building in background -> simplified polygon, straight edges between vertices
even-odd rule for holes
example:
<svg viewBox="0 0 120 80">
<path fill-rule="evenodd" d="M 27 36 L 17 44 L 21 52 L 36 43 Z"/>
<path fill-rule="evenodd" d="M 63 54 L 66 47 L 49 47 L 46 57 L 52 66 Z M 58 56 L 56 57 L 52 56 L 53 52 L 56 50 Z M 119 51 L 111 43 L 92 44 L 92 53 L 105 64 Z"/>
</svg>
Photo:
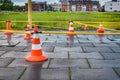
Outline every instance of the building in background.
<svg viewBox="0 0 120 80">
<path fill-rule="evenodd" d="M 99 1 L 94 1 L 96 0 L 92 1 L 94 0 L 60 0 L 62 7 L 62 11 L 98 11 L 100 7 Z"/>
<path fill-rule="evenodd" d="M 120 0 L 111 0 L 113 1 L 106 2 L 105 5 L 105 11 L 108 12 L 120 12 Z"/>
<path fill-rule="evenodd" d="M 45 2 L 32 2 L 32 10 L 35 11 L 45 11 L 47 3 Z M 25 3 L 25 9 L 27 12 L 28 8 L 28 3 Z"/>
<path fill-rule="evenodd" d="M 55 3 L 53 4 L 49 4 L 54 10 L 55 11 L 61 11 L 61 7 L 62 9 L 61 4 Z"/>
</svg>

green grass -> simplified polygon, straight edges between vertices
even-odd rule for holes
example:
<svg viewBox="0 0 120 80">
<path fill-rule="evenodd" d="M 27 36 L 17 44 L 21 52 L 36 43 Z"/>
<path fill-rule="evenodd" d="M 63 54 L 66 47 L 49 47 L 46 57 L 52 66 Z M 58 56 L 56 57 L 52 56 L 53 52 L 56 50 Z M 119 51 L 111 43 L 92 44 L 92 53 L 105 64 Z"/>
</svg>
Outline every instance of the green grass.
<svg viewBox="0 0 120 80">
<path fill-rule="evenodd" d="M 68 30 L 69 24 L 69 19 L 73 17 L 75 30 L 83 30 L 84 24 L 88 24 L 89 28 L 89 29 L 94 30 L 92 29 L 96 29 L 97 26 L 98 28 L 101 21 L 102 21 L 105 28 L 116 29 L 116 30 L 120 30 L 120 16 L 119 18 L 120 13 L 118 12 L 104 12 L 106 13 L 100 12 L 33 12 L 33 16 L 32 14 L 33 20 L 33 26 L 35 25 L 39 25 L 41 30 Z M 6 21 L 9 17 L 11 20 L 11 24 L 13 29 L 20 30 L 24 30 L 27 24 L 27 12 L 23 13 L 25 12 L 0 12 L 0 29 L 5 29 L 6 25 Z M 19 21 L 21 22 L 18 22 Z"/>
</svg>

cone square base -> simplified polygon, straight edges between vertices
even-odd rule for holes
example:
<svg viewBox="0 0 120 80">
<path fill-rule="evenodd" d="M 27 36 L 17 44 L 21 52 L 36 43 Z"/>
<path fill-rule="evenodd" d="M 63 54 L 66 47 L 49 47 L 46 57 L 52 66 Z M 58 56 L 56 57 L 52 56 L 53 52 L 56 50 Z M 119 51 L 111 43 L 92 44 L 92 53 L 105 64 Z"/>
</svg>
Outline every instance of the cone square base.
<svg viewBox="0 0 120 80">
<path fill-rule="evenodd" d="M 40 62 L 48 60 L 49 59 L 45 56 L 44 55 L 40 56 L 34 56 L 30 55 L 25 58 L 27 60 L 25 61 L 34 62 Z"/>
</svg>

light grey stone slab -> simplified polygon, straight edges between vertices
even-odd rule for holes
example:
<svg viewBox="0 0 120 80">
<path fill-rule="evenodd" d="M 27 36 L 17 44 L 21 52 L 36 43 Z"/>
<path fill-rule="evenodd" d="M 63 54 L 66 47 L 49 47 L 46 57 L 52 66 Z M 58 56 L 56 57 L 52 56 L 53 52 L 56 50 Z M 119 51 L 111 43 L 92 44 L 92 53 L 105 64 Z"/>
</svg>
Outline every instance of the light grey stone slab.
<svg viewBox="0 0 120 80">
<path fill-rule="evenodd" d="M 21 59 L 19 58 L 17 59 L 16 59 L 7 67 L 31 67 L 31 65 L 38 65 L 42 67 L 40 68 L 47 68 L 49 63 L 49 60 L 40 62 L 29 62 L 22 58 Z"/>
<path fill-rule="evenodd" d="M 101 47 L 107 47 L 105 46 L 110 47 L 112 46 L 119 47 L 116 43 L 111 43 L 113 42 L 109 43 L 94 43 L 93 42 L 94 46 Z"/>
<path fill-rule="evenodd" d="M 69 76 L 69 72 L 67 68 L 61 69 L 41 69 L 40 67 L 34 66 L 29 68 L 28 68 L 25 73 L 20 80 L 70 80 Z"/>
<path fill-rule="evenodd" d="M 5 66 L 9 65 L 10 62 L 13 61 L 13 58 L 0 58 L 0 67 L 7 67 Z"/>
<path fill-rule="evenodd" d="M 0 47 L 0 51 L 17 51 L 20 52 L 25 50 L 23 49 L 27 48 L 25 46 L 21 46 L 9 47 L 3 46 L 5 47 Z"/>
<path fill-rule="evenodd" d="M 71 69 L 71 80 L 120 80 L 120 79 L 115 73 L 112 69 L 82 69 L 75 68 Z"/>
<path fill-rule="evenodd" d="M 104 57 L 106 59 L 120 59 L 120 53 L 101 53 Z"/>
<path fill-rule="evenodd" d="M 10 51 L 8 52 L 1 56 L 1 57 L 6 58 L 6 57 L 17 58 L 24 58 L 28 55 L 32 53 L 28 52 L 20 52 Z"/>
<path fill-rule="evenodd" d="M 67 51 L 72 52 L 83 52 L 81 47 L 55 47 L 54 52 L 69 52 Z"/>
<path fill-rule="evenodd" d="M 75 52 L 71 53 L 71 51 L 69 54 L 70 58 L 81 58 L 79 59 L 83 58 L 94 59 L 102 59 L 104 58 L 100 55 L 101 54 L 97 52 L 89 53 L 73 53 Z"/>
<path fill-rule="evenodd" d="M 3 53 L 7 52 L 5 51 L 0 51 L 0 56 L 4 54 Z"/>
<path fill-rule="evenodd" d="M 89 68 L 89 67 L 86 60 L 84 59 L 52 59 L 50 63 L 50 66 L 48 67 L 53 68 L 60 68 L 73 67 L 85 68 Z"/>
<path fill-rule="evenodd" d="M 18 80 L 20 76 L 21 76 L 25 69 L 24 67 L 16 67 L 12 68 L 0 68 L 0 80 Z"/>
<path fill-rule="evenodd" d="M 120 76 L 120 68 L 114 68 L 114 69 L 118 76 Z"/>
<path fill-rule="evenodd" d="M 80 46 L 85 47 L 85 46 L 88 47 L 93 47 L 93 43 L 89 42 L 80 42 L 80 44 L 79 42 Z"/>
<path fill-rule="evenodd" d="M 117 53 L 120 53 L 120 47 L 111 47 L 112 50 Z"/>
<path fill-rule="evenodd" d="M 54 53 L 55 52 L 51 53 L 46 52 L 44 53 L 47 57 L 48 55 L 48 58 L 60 58 L 60 59 L 64 58 L 68 58 L 68 54 L 69 53 L 65 52 L 60 53 L 62 52 Z"/>
<path fill-rule="evenodd" d="M 108 47 L 83 47 L 84 52 L 99 52 L 104 53 L 104 52 L 108 53 L 112 53 L 113 51 Z"/>
<path fill-rule="evenodd" d="M 120 67 L 120 59 L 114 60 L 98 60 L 94 59 L 90 59 L 88 60 L 92 68 L 109 68 L 116 67 Z"/>
<path fill-rule="evenodd" d="M 42 47 L 42 50 L 45 52 L 53 52 L 54 50 L 54 46 L 50 46 L 48 47 Z"/>
</svg>

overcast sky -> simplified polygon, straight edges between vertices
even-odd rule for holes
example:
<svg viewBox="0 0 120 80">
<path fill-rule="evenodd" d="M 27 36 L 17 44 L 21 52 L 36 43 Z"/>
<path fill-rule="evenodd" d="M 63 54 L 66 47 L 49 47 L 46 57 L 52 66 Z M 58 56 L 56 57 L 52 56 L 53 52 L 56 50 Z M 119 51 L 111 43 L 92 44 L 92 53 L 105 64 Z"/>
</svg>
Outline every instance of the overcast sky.
<svg viewBox="0 0 120 80">
<path fill-rule="evenodd" d="M 25 2 L 27 2 L 27 0 L 12 0 L 12 2 L 13 2 L 17 5 L 24 5 Z M 54 2 L 58 3 L 59 0 L 31 0 L 34 1 L 39 1 L 40 2 L 47 1 L 47 3 L 56 3 Z M 102 6 L 105 2 L 110 1 L 112 0 L 97 0 L 95 1 L 99 1 Z"/>
</svg>

